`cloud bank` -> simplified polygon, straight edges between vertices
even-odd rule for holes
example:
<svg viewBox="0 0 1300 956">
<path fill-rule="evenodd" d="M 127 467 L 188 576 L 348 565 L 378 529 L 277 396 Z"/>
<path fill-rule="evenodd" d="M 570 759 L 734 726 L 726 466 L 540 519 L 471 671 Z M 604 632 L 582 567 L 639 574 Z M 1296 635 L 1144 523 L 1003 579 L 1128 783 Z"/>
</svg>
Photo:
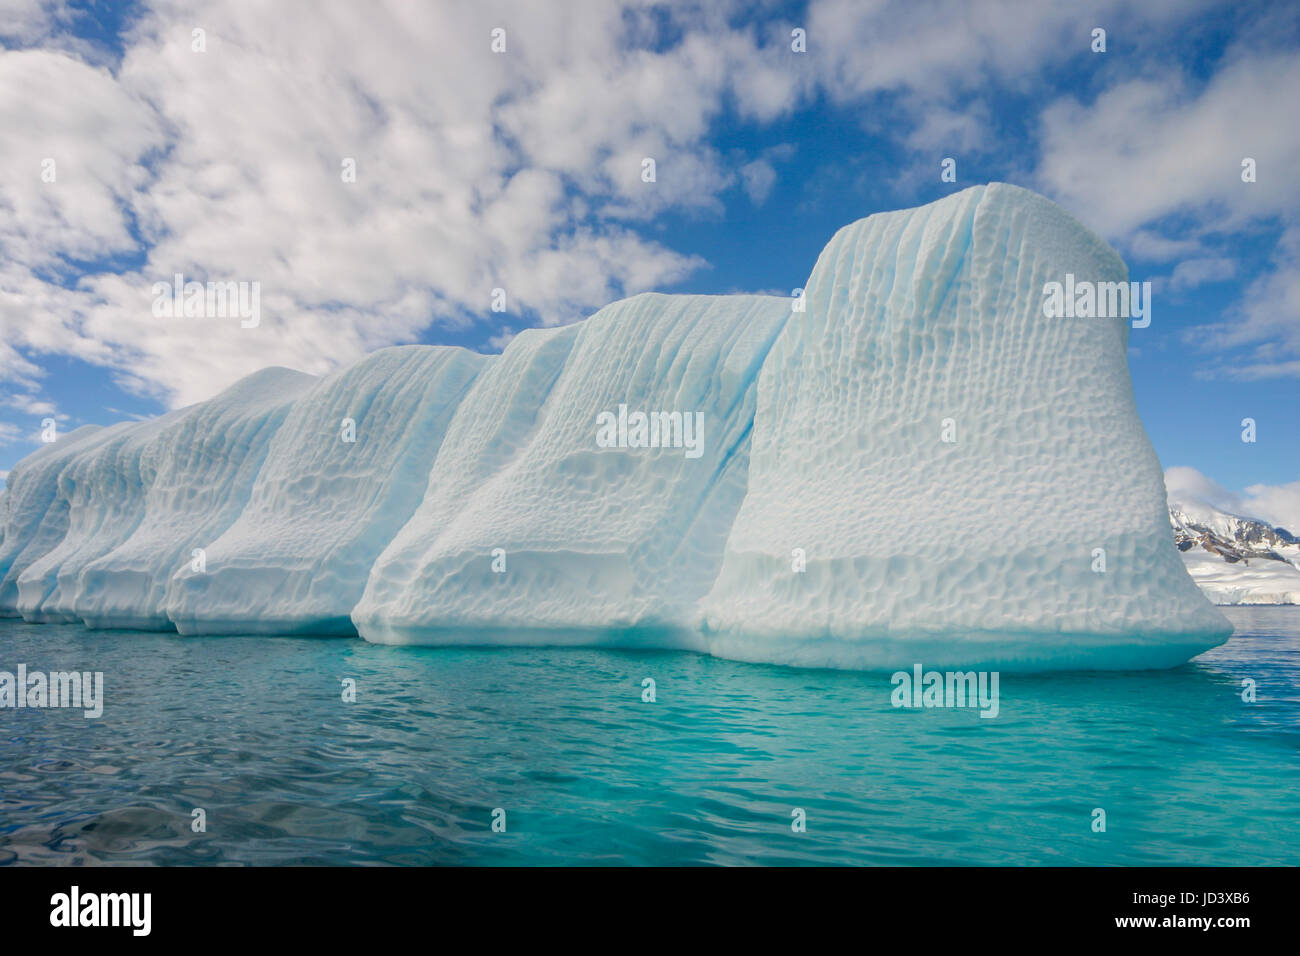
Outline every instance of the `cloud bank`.
<svg viewBox="0 0 1300 956">
<path fill-rule="evenodd" d="M 268 363 L 320 374 L 381 346 L 484 326 L 482 341 L 498 347 L 523 325 L 568 323 L 621 295 L 674 286 L 707 265 L 707 250 L 675 250 L 653 234 L 663 215 L 722 217 L 732 197 L 763 207 L 798 144 L 736 152 L 715 145 L 723 125 L 762 128 L 822 100 L 851 111 L 856 123 L 884 132 L 920 164 L 951 151 L 993 151 L 1002 136 L 981 91 L 1020 95 L 1087 51 L 1090 23 L 1111 22 L 1116 41 L 1166 31 L 1218 4 L 1100 3 L 1084 15 L 1067 5 L 861 2 L 818 0 L 795 14 L 769 4 L 623 2 L 420 4 L 404 2 L 146 3 L 130 11 L 114 51 L 72 35 L 78 13 L 59 4 L 20 0 L 0 18 L 0 382 L 18 402 L 42 403 L 43 356 L 69 356 L 109 369 L 122 387 L 175 406 L 198 401 Z M 1054 98 L 1032 117 L 1024 183 L 1047 192 L 1129 250 L 1189 259 L 1171 271 L 1171 286 L 1188 290 L 1239 271 L 1214 236 L 1271 223 L 1283 231 L 1274 264 L 1252 283 L 1238 315 L 1201 332 L 1206 347 L 1250 352 L 1211 371 L 1247 377 L 1299 375 L 1300 224 L 1277 210 L 1300 208 L 1297 184 L 1284 165 L 1300 146 L 1296 125 L 1275 122 L 1275 101 L 1300 97 L 1300 67 L 1293 51 L 1251 56 L 1243 45 L 1206 80 L 1157 59 L 1138 76 L 1100 72 L 1094 93 Z M 192 280 L 260 282 L 263 319 L 255 331 L 218 319 L 161 319 L 152 314 L 150 288 L 178 273 Z M 1246 150 L 1260 162 L 1260 180 L 1246 192 L 1237 171 Z M 795 28 L 806 31 L 807 53 L 791 50 Z M 496 289 L 505 291 L 506 314 L 489 309 Z M 654 182 L 645 182 L 645 158 L 656 159 Z"/>
</svg>

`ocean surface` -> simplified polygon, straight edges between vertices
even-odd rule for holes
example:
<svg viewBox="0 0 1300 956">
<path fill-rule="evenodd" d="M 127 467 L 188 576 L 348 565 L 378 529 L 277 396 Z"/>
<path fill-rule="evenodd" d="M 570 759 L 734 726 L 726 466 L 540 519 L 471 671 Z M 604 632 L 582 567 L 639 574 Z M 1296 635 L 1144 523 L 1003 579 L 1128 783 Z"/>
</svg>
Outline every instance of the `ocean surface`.
<svg viewBox="0 0 1300 956">
<path fill-rule="evenodd" d="M 484 650 L 397 648 L 338 638 L 195 638 L 0 621 L 0 669 L 102 671 L 105 709 L 98 720 L 69 709 L 0 709 L 0 864 L 1046 864 L 1300 864 L 1300 608 L 1226 608 L 1238 631 L 1228 643 L 1177 669 L 1158 672 L 1000 675 L 1000 714 L 982 719 L 977 708 L 895 709 L 890 675 L 741 664 L 688 653 L 549 648 Z M 1106 811 L 1106 832 L 1092 831 L 1095 808 Z M 656 701 L 642 702 L 645 677 L 655 680 Z M 356 681 L 356 702 L 343 701 L 344 679 Z M 192 831 L 195 808 L 205 811 L 206 832 Z M 1255 681 L 1256 702 L 1241 700 L 1245 679 Z M 806 832 L 791 830 L 796 807 L 806 815 Z M 497 808 L 504 811 L 504 833 L 491 828 Z"/>
</svg>

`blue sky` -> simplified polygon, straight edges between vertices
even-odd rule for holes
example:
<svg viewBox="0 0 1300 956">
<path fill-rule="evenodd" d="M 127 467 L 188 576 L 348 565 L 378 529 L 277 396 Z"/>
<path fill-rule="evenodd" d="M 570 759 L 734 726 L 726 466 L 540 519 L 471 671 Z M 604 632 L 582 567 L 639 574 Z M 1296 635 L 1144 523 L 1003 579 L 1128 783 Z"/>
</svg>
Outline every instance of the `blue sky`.
<svg viewBox="0 0 1300 956">
<path fill-rule="evenodd" d="M 1141 415 L 1164 466 L 1189 466 L 1245 502 L 1286 501 L 1264 516 L 1279 521 L 1300 509 L 1300 196 L 1291 165 L 1300 148 L 1293 110 L 1300 93 L 1300 15 L 1293 4 L 1167 3 L 1003 3 L 577 4 L 544 12 L 516 3 L 429 7 L 349 4 L 172 6 L 22 1 L 0 19 L 0 474 L 29 452 L 44 416 L 66 428 L 148 415 L 204 398 L 265 363 L 323 373 L 384 344 L 419 341 L 493 351 L 523 326 L 574 321 L 615 297 L 638 292 L 788 291 L 803 284 L 822 246 L 841 225 L 875 212 L 917 205 L 980 182 L 1009 181 L 1047 194 L 1121 250 L 1134 278 L 1155 284 L 1154 323 L 1131 334 L 1130 364 Z M 263 281 L 268 322 L 258 338 L 157 323 L 141 290 L 180 271 Z M 351 191 L 336 186 L 338 156 L 356 156 L 360 175 Z M 635 157 L 656 155 L 658 183 L 645 190 Z M 60 161 L 58 183 L 42 183 L 35 172 L 47 156 Z M 486 308 L 495 286 L 510 293 L 506 314 Z M 507 29 L 506 53 L 489 52 L 490 29 Z M 939 162 L 956 158 L 957 183 L 940 182 Z M 1239 163 L 1255 157 L 1258 181 L 1241 183 Z M 807 53 L 790 50 L 791 29 L 807 30 Z M 1257 421 L 1258 441 L 1241 442 L 1241 419 Z M 1091 51 L 1093 27 L 1107 29 L 1105 53 Z"/>
</svg>

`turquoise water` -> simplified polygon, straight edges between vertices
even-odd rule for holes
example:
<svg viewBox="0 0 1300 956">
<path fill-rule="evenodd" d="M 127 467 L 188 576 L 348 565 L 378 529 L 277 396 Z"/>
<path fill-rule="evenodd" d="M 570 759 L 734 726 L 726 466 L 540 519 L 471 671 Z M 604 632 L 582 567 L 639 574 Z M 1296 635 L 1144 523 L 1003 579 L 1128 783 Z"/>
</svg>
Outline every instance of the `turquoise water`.
<svg viewBox="0 0 1300 956">
<path fill-rule="evenodd" d="M 1229 643 L 1174 671 L 1001 676 L 999 717 L 983 720 L 976 709 L 894 709 L 889 675 L 801 670 L 729 662 L 692 654 L 566 649 L 459 650 L 382 647 L 345 639 L 193 638 L 0 621 L 0 669 L 103 671 L 106 703 L 98 721 L 71 710 L 0 709 L 0 863 L 315 864 L 1299 864 L 1300 852 L 1300 608 L 1229 609 L 1238 632 Z M 1258 702 L 1241 702 L 1241 679 L 1257 681 Z M 641 702 L 642 680 L 656 681 L 657 702 Z M 357 681 L 357 702 L 342 701 L 343 678 Z M 195 807 L 206 810 L 207 832 L 190 830 Z M 1092 810 L 1107 813 L 1106 833 L 1091 832 Z M 807 832 L 790 830 L 795 807 L 806 811 Z M 493 808 L 505 810 L 505 833 L 491 831 Z"/>
</svg>

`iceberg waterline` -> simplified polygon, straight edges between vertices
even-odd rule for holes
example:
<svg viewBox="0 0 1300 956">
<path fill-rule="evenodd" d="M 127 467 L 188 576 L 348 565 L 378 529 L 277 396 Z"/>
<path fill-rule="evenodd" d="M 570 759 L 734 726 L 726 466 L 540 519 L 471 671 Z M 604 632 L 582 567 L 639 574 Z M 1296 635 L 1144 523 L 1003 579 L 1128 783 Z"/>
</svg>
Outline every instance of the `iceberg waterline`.
<svg viewBox="0 0 1300 956">
<path fill-rule="evenodd" d="M 1137 415 L 1126 363 L 1126 318 L 1046 319 L 1041 290 L 1067 272 L 1109 282 L 1129 281 L 1120 257 L 1051 202 L 1015 186 L 976 186 L 921 208 L 872 216 L 841 229 L 818 258 L 798 312 L 786 297 L 645 294 L 611 304 L 575 326 L 522 331 L 498 357 L 433 345 L 387 348 L 323 379 L 275 368 L 254 374 L 213 399 L 146 422 L 77 429 L 15 465 L 0 503 L 0 614 L 104 628 L 175 629 L 184 634 L 350 634 L 385 643 L 577 643 L 688 647 L 743 660 L 836 667 L 979 666 L 1032 669 L 1170 667 L 1225 640 L 1232 628 L 1192 583 L 1170 538 L 1162 472 Z M 697 448 L 625 440 L 627 410 L 700 421 Z M 596 440 L 609 414 L 620 416 L 619 442 Z"/>
</svg>

